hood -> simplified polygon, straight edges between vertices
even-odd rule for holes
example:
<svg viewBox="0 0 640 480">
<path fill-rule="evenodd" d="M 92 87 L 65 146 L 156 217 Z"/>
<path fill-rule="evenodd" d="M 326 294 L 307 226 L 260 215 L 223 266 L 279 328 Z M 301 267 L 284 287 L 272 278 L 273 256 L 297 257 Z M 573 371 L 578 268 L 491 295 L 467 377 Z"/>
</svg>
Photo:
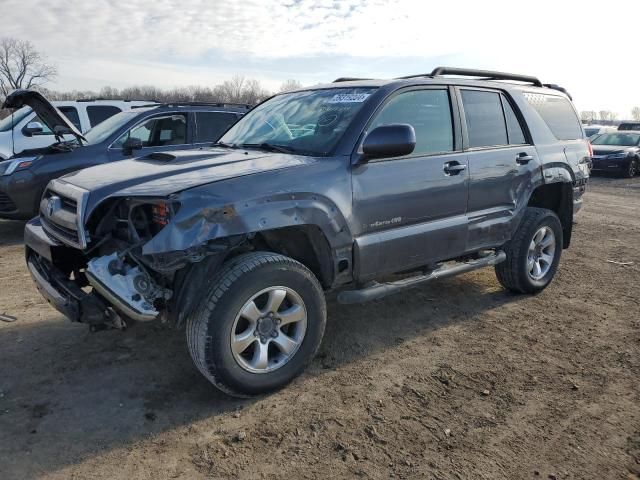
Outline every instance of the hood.
<svg viewBox="0 0 640 480">
<path fill-rule="evenodd" d="M 202 185 L 230 178 L 314 163 L 319 160 L 311 157 L 251 150 L 231 150 L 219 148 L 212 148 L 204 150 L 177 151 L 169 153 L 159 153 L 139 158 L 114 162 L 77 171 L 62 177 L 63 181 L 74 185 L 90 192 L 90 203 L 94 205 L 109 196 L 165 196 Z"/>
<path fill-rule="evenodd" d="M 60 136 L 69 133 L 73 134 L 78 140 L 86 140 L 82 134 L 65 115 L 61 112 L 53 105 L 41 94 L 35 91 L 20 89 L 13 92 L 7 96 L 2 108 L 18 109 L 24 106 L 29 106 L 56 136 Z"/>
<path fill-rule="evenodd" d="M 632 151 L 636 151 L 640 148 L 636 146 L 602 145 L 592 145 L 594 155 L 601 156 Z"/>
</svg>

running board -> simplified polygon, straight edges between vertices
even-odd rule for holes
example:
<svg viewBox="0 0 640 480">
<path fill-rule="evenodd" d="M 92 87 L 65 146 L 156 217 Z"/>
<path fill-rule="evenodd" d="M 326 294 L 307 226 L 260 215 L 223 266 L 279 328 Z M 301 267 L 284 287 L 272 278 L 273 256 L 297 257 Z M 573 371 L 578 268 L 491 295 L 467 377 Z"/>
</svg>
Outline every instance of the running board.
<svg viewBox="0 0 640 480">
<path fill-rule="evenodd" d="M 346 290 L 339 293 L 337 299 L 340 304 L 349 304 L 360 303 L 376 299 L 382 298 L 407 288 L 410 288 L 433 280 L 445 278 L 482 268 L 495 265 L 502 262 L 506 259 L 506 254 L 502 251 L 498 251 L 488 256 L 474 260 L 449 266 L 443 266 L 434 270 L 427 274 L 410 277 L 391 282 L 381 283 L 374 282 L 373 285 L 357 290 Z"/>
</svg>

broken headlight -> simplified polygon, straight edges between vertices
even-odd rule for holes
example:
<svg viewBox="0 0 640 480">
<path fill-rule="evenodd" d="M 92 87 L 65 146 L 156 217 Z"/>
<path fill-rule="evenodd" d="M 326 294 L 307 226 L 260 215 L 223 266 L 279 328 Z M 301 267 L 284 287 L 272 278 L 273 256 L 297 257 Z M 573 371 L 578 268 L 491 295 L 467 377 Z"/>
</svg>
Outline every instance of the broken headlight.
<svg viewBox="0 0 640 480">
<path fill-rule="evenodd" d="M 160 232 L 173 218 L 180 207 L 179 203 L 169 199 L 130 199 L 128 203 L 128 221 L 130 233 L 134 240 L 149 238 L 154 236 Z"/>
</svg>

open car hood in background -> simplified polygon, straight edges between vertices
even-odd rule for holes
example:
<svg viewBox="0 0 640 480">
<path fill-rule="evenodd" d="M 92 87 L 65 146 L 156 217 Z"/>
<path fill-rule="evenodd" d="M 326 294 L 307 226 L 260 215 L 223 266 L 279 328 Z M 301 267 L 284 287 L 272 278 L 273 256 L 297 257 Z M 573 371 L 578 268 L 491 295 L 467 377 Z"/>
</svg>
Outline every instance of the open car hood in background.
<svg viewBox="0 0 640 480">
<path fill-rule="evenodd" d="M 71 134 L 75 136 L 78 140 L 86 140 L 82 134 L 64 114 L 53 105 L 41 94 L 32 90 L 18 89 L 7 96 L 2 108 L 18 109 L 24 106 L 29 106 L 33 110 L 52 132 L 58 135 Z"/>
</svg>

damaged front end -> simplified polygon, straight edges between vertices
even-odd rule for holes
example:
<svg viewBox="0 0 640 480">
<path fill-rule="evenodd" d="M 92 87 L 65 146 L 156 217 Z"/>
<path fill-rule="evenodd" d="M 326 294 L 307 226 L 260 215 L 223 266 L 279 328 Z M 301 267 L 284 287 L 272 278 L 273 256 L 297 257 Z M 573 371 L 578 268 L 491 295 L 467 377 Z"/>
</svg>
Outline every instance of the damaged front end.
<svg viewBox="0 0 640 480">
<path fill-rule="evenodd" d="M 43 198 L 40 217 L 27 224 L 25 235 L 29 270 L 43 296 L 55 307 L 71 320 L 91 324 L 94 330 L 108 326 L 123 329 L 129 322 L 158 320 L 178 326 L 192 309 L 197 298 L 198 287 L 207 283 L 211 271 L 221 262 L 228 251 L 239 243 L 240 239 L 228 238 L 206 242 L 182 251 L 163 251 L 145 254 L 145 247 L 162 231 L 169 226 L 181 204 L 170 198 L 113 198 L 98 207 L 83 226 L 76 206 L 80 204 L 72 198 L 65 198 L 60 192 L 48 191 Z M 84 248 L 78 249 L 79 237 L 85 242 Z M 83 232 L 72 232 L 74 226 Z M 189 289 L 185 286 L 189 277 Z"/>
</svg>

